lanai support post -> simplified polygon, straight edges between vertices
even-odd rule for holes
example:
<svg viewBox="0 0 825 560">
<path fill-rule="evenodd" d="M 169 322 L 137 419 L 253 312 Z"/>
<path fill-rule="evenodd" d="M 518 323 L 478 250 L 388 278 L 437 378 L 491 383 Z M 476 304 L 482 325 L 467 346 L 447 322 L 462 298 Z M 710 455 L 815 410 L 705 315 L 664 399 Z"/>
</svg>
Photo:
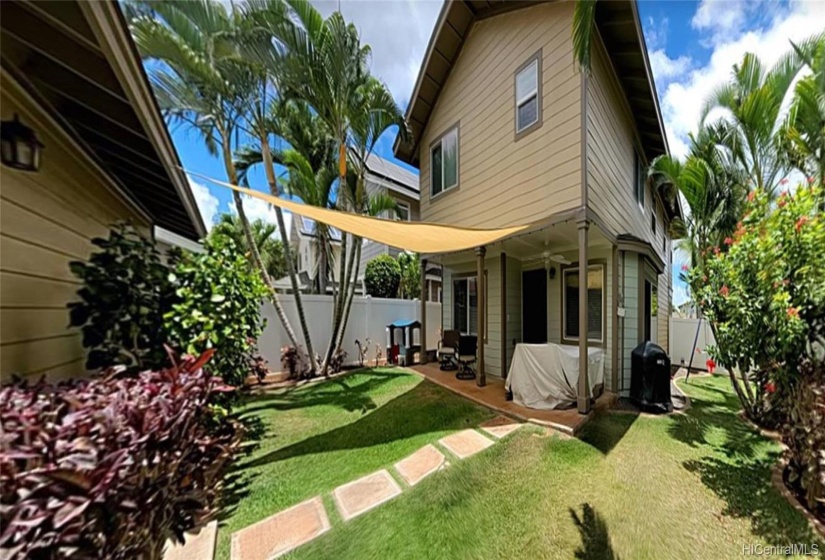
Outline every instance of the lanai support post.
<svg viewBox="0 0 825 560">
<path fill-rule="evenodd" d="M 577 222 L 579 242 L 579 351 L 579 375 L 577 387 L 577 409 L 580 414 L 587 414 L 590 410 L 588 367 L 589 356 L 588 351 L 588 237 L 589 222 L 585 218 Z"/>
<path fill-rule="evenodd" d="M 481 387 L 486 386 L 485 361 L 484 348 L 486 317 L 486 301 L 484 296 L 486 292 L 484 269 L 485 265 L 486 247 L 483 246 L 476 249 L 477 263 L 477 312 L 477 316 L 478 324 L 476 329 L 478 338 L 477 349 L 477 385 Z"/>
<path fill-rule="evenodd" d="M 421 308 L 420 313 L 421 318 L 420 339 L 420 364 L 426 364 L 428 360 L 427 351 L 427 311 L 426 307 L 427 299 L 427 282 L 426 277 L 427 259 L 420 259 L 420 282 L 421 286 L 420 303 Z"/>
</svg>

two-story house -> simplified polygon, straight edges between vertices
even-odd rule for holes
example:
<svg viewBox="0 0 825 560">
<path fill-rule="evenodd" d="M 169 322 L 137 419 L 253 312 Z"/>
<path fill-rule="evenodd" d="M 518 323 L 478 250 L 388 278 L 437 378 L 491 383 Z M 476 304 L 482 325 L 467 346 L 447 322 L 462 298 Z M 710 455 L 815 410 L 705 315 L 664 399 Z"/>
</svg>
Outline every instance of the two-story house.
<svg viewBox="0 0 825 560">
<path fill-rule="evenodd" d="M 442 328 L 480 335 L 483 340 L 478 353 L 481 384 L 485 375 L 505 377 L 517 342 L 575 344 L 583 357 L 594 346 L 603 350 L 605 388 L 619 394 L 629 389 L 631 350 L 641 341 L 652 340 L 667 349 L 671 293 L 671 242 L 667 225 L 681 211 L 647 186 L 645 169 L 652 159 L 669 151 L 635 0 L 598 1 L 591 72 L 581 72 L 574 59 L 571 36 L 574 2 L 446 1 L 436 23 L 406 115 L 412 132 L 408 141 L 396 140 L 395 155 L 420 170 L 420 220 L 485 229 L 531 223 L 529 230 L 488 246 L 453 254 L 427 256 L 443 265 Z M 589 410 L 588 388 L 579 384 L 579 411 Z M 587 360 L 580 360 L 581 379 L 587 380 Z M 586 275 L 581 274 L 581 263 L 587 263 Z"/>
</svg>

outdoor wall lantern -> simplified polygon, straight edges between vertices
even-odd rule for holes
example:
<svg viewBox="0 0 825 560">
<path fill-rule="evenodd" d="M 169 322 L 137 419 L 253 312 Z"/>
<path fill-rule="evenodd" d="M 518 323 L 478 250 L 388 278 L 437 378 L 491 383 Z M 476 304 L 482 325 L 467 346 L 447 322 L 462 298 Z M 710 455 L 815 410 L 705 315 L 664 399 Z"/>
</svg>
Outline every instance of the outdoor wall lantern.
<svg viewBox="0 0 825 560">
<path fill-rule="evenodd" d="M 555 267 L 550 267 L 548 270 L 548 275 L 550 280 L 552 280 L 554 279 L 556 274 L 556 270 Z"/>
<path fill-rule="evenodd" d="M 0 122 L 0 156 L 3 164 L 15 169 L 34 172 L 39 169 L 43 144 L 38 140 L 34 131 L 21 123 L 16 113 L 13 120 Z"/>
</svg>

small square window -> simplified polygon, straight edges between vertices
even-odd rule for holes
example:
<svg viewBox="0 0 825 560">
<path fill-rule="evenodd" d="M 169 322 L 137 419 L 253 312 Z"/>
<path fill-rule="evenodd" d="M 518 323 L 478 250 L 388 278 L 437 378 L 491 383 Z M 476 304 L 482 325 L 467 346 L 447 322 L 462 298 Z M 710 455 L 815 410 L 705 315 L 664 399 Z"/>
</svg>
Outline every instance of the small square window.
<svg viewBox="0 0 825 560">
<path fill-rule="evenodd" d="M 402 202 L 398 202 L 395 214 L 396 220 L 401 221 L 410 221 L 410 208 L 408 203 Z"/>
</svg>

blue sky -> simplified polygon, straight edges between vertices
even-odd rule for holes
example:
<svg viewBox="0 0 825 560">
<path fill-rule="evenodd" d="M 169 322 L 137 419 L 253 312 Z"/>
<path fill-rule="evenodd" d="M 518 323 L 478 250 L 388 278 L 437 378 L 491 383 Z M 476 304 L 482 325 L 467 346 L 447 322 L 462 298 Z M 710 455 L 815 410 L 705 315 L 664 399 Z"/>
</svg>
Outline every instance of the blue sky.
<svg viewBox="0 0 825 560">
<path fill-rule="evenodd" d="M 703 99 L 729 75 L 731 67 L 747 52 L 754 52 L 770 65 L 789 48 L 789 40 L 799 40 L 825 28 L 825 0 L 800 1 L 738 0 L 663 1 L 641 0 L 638 4 L 671 152 L 682 156 L 687 150 L 687 135 L 696 128 Z M 372 72 L 387 83 L 401 107 L 406 107 L 431 33 L 441 5 L 439 0 L 340 0 L 340 6 L 345 18 L 358 26 L 363 40 L 372 46 Z M 194 133 L 183 128 L 172 128 L 172 135 L 184 166 L 188 169 L 220 179 L 226 178 L 221 162 L 209 156 L 202 142 Z M 228 190 L 193 181 L 193 189 L 206 222 L 211 222 L 218 214 L 232 210 Z M 685 285 L 677 279 L 683 259 L 677 252 L 674 264 L 674 301 L 678 304 L 688 299 Z M 266 205 L 251 200 L 246 205 L 250 217 L 275 221 Z M 392 160 L 393 130 L 380 139 L 376 150 L 379 155 Z M 325 16 L 338 7 L 338 0 L 319 0 L 314 2 Z M 254 186 L 264 188 L 262 174 L 252 174 L 250 183 Z"/>
</svg>

